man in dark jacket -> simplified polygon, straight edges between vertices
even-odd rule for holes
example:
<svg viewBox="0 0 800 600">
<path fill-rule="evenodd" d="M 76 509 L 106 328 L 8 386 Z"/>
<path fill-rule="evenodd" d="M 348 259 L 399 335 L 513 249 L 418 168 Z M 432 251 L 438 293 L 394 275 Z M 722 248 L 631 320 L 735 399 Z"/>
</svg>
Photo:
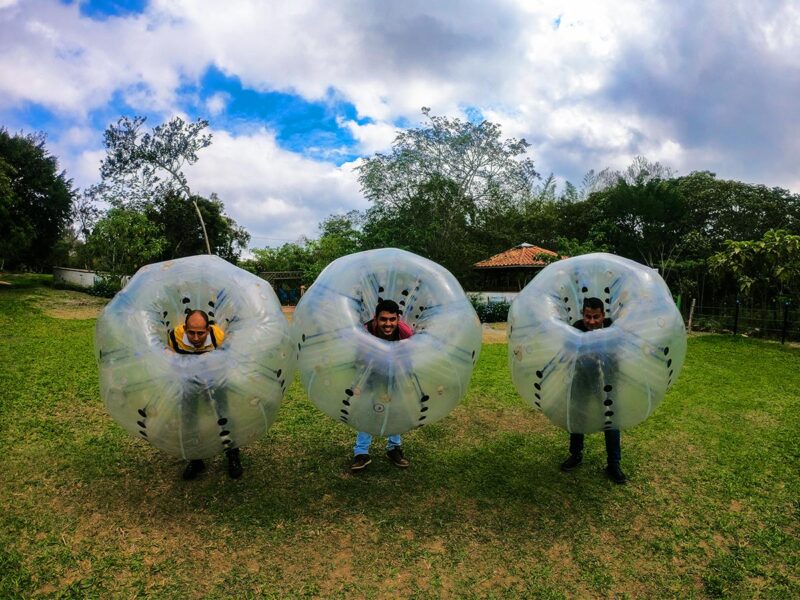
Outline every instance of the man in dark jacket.
<svg viewBox="0 0 800 600">
<path fill-rule="evenodd" d="M 612 319 L 606 317 L 603 302 L 599 298 L 591 297 L 584 300 L 581 319 L 573 323 L 574 327 L 586 333 L 608 327 L 612 324 Z M 624 484 L 627 479 L 620 467 L 621 455 L 620 430 L 607 430 L 604 432 L 607 457 L 606 473 L 611 480 L 619 484 Z M 560 465 L 561 470 L 567 472 L 577 468 L 583 461 L 584 433 L 570 433 L 570 455 Z"/>
</svg>

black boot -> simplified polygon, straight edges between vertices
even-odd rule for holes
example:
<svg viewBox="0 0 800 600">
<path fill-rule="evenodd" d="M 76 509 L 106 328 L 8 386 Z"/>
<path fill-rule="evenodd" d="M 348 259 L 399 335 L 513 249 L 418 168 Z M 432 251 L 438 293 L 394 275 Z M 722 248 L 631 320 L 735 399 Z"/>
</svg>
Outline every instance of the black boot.
<svg viewBox="0 0 800 600">
<path fill-rule="evenodd" d="M 203 460 L 199 459 L 194 459 L 189 461 L 183 473 L 182 478 L 185 480 L 193 480 L 201 473 L 205 470 L 205 465 Z"/>
<path fill-rule="evenodd" d="M 243 468 L 240 461 L 240 452 L 238 448 L 234 448 L 225 451 L 228 461 L 228 473 L 230 478 L 237 479 L 241 477 L 243 473 Z"/>
<path fill-rule="evenodd" d="M 627 480 L 627 477 L 621 469 L 618 463 L 612 463 L 607 465 L 606 469 L 606 473 L 609 478 L 615 483 L 620 484 L 625 484 Z"/>
<path fill-rule="evenodd" d="M 561 470 L 567 472 L 571 471 L 578 467 L 582 462 L 582 453 L 579 452 L 574 454 L 570 454 L 560 465 Z"/>
</svg>

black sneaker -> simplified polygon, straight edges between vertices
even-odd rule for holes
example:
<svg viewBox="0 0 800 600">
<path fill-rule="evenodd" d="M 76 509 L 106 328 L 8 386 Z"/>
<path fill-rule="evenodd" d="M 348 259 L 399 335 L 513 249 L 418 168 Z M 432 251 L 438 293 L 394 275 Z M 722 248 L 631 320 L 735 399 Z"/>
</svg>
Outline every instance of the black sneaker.
<svg viewBox="0 0 800 600">
<path fill-rule="evenodd" d="M 392 463 L 399 468 L 407 468 L 410 466 L 410 462 L 405 458 L 404 458 L 402 449 L 399 446 L 387 451 L 387 456 Z"/>
<path fill-rule="evenodd" d="M 618 464 L 608 464 L 605 470 L 607 475 L 614 483 L 621 484 L 625 484 L 627 480 L 626 476 Z"/>
<path fill-rule="evenodd" d="M 205 470 L 205 465 L 203 460 L 198 459 L 194 459 L 189 461 L 183 473 L 182 478 L 185 480 L 193 480 L 201 473 Z"/>
<path fill-rule="evenodd" d="M 243 469 L 240 460 L 240 452 L 238 448 L 234 448 L 225 451 L 228 461 L 228 473 L 230 478 L 237 479 L 241 477 L 243 473 Z"/>
<path fill-rule="evenodd" d="M 582 464 L 582 453 L 578 453 L 576 454 L 571 454 L 561 463 L 560 468 L 563 472 L 568 472 L 573 470 Z"/>
<path fill-rule="evenodd" d="M 360 454 L 355 456 L 353 461 L 351 465 L 351 471 L 356 472 L 360 471 L 364 469 L 371 463 L 371 459 L 369 454 Z"/>
</svg>

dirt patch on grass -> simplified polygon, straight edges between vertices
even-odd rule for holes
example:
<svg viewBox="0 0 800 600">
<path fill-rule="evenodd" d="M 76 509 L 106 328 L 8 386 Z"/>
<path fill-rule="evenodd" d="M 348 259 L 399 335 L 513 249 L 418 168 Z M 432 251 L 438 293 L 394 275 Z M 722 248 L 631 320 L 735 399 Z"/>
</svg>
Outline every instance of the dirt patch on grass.
<svg viewBox="0 0 800 600">
<path fill-rule="evenodd" d="M 37 305 L 44 311 L 47 316 L 58 319 L 88 319 L 97 318 L 101 310 L 107 303 L 109 299 L 101 298 L 78 292 L 66 290 L 55 290 L 37 299 Z"/>
<path fill-rule="evenodd" d="M 482 326 L 482 341 L 486 344 L 498 344 L 507 343 L 507 323 L 484 323 Z"/>
</svg>

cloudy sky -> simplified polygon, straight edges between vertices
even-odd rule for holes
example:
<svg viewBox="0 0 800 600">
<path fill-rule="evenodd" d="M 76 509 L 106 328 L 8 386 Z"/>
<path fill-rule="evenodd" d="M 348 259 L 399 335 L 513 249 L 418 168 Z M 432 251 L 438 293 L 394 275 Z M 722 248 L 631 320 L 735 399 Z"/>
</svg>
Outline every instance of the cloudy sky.
<svg viewBox="0 0 800 600">
<path fill-rule="evenodd" d="M 328 214 L 367 206 L 352 171 L 359 158 L 388 148 L 398 129 L 420 124 L 422 105 L 436 114 L 500 122 L 505 135 L 525 138 L 538 171 L 578 183 L 587 169 L 624 168 L 637 154 L 667 164 L 680 174 L 708 169 L 723 177 L 800 191 L 800 1 L 707 0 L 699 3 L 647 0 L 476 1 L 268 0 L 0 0 L 0 125 L 11 131 L 45 131 L 50 149 L 80 188 L 97 182 L 104 127 L 122 115 L 145 115 L 153 125 L 177 115 L 208 118 L 215 139 L 188 173 L 191 187 L 202 195 L 218 192 L 229 214 L 252 233 L 251 247 L 275 246 L 316 232 L 316 224 Z"/>
</svg>

